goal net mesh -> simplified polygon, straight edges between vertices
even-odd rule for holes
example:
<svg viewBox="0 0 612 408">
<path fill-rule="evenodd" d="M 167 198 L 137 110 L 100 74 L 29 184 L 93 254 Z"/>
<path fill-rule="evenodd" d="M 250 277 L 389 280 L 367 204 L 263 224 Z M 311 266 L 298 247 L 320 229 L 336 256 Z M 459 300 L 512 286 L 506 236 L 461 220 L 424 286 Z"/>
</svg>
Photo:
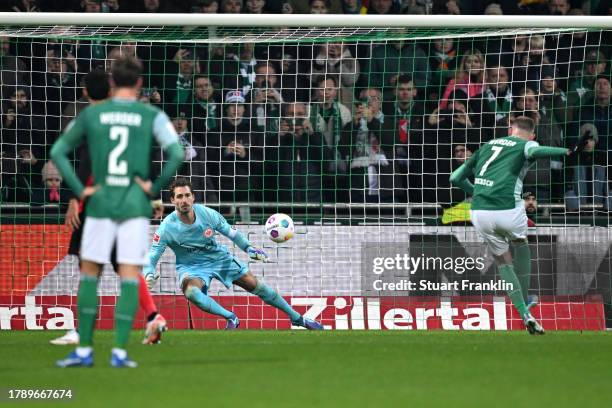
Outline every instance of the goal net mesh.
<svg viewBox="0 0 612 408">
<path fill-rule="evenodd" d="M 77 257 L 68 253 L 70 236 L 64 217 L 70 194 L 49 159 L 49 149 L 69 121 L 88 104 L 81 79 L 93 68 L 109 69 L 113 59 L 123 54 L 136 55 L 146 66 L 140 100 L 162 108 L 170 116 L 186 152 L 186 162 L 178 174 L 191 179 L 197 200 L 216 209 L 271 255 L 271 264 L 249 263 L 250 270 L 302 311 L 335 329 L 515 329 L 523 327 L 502 286 L 486 286 L 500 281 L 495 263 L 470 223 L 470 197 L 449 183 L 449 175 L 484 143 L 507 134 L 512 119 L 527 115 L 535 120 L 537 141 L 544 146 L 573 147 L 587 131 L 593 140 L 577 159 L 539 159 L 526 175 L 523 191 L 531 228 L 527 231 L 532 258 L 529 294 L 541 297 L 534 313 L 547 329 L 602 329 L 612 324 L 608 171 L 610 164 L 610 31 L 589 29 L 375 28 L 275 28 L 84 26 L 4 26 L 0 27 L 1 108 L 0 165 L 0 307 L 31 303 L 44 307 L 37 323 L 52 329 L 67 326 L 49 323 L 56 307 L 75 308 L 79 269 Z M 225 323 L 190 306 L 180 292 L 172 251 L 168 249 L 158 265 L 162 277 L 151 293 L 173 328 L 222 328 Z M 248 328 L 290 328 L 288 318 L 237 287 L 227 289 L 215 280 L 207 292 L 236 313 Z M 288 213 L 296 223 L 296 237 L 280 245 L 267 240 L 262 228 L 268 216 L 278 212 Z M 112 311 L 119 284 L 110 266 L 106 267 L 100 285 L 100 326 L 112 327 Z M 163 167 L 163 152 L 153 152 L 153 175 Z M 162 192 L 167 214 L 172 211 L 168 191 Z M 245 263 L 247 257 L 222 238 Z"/>
</svg>

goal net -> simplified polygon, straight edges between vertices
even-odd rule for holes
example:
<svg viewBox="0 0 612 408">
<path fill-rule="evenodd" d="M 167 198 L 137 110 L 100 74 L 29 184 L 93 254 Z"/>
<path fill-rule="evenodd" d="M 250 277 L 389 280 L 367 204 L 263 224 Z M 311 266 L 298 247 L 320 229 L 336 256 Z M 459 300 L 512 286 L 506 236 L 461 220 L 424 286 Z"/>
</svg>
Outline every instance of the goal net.
<svg viewBox="0 0 612 408">
<path fill-rule="evenodd" d="M 139 100 L 156 105 L 169 115 L 186 151 L 186 162 L 178 174 L 191 180 L 197 201 L 213 207 L 270 254 L 270 264 L 249 263 L 250 270 L 288 300 L 299 311 L 333 329 L 386 329 L 507 330 L 524 328 L 512 306 L 493 260 L 470 223 L 470 196 L 449 184 L 449 176 L 485 142 L 507 135 L 510 123 L 520 115 L 535 120 L 537 141 L 544 146 L 573 147 L 585 133 L 591 140 L 577 159 L 538 159 L 526 175 L 522 192 L 530 224 L 531 275 L 519 278 L 540 301 L 532 311 L 546 329 L 604 329 L 612 326 L 609 198 L 610 76 L 610 31 L 597 20 L 496 19 L 492 20 L 444 17 L 377 19 L 330 18 L 317 21 L 305 16 L 230 16 L 106 16 L 107 22 L 88 20 L 89 16 L 2 14 L 0 22 L 0 53 L 2 118 L 0 140 L 0 323 L 3 329 L 61 329 L 73 326 L 79 270 L 77 257 L 69 254 L 70 230 L 64 224 L 70 193 L 49 158 L 49 149 L 69 121 L 88 105 L 81 79 L 93 68 L 109 69 L 112 61 L 122 54 L 136 55 L 146 68 Z M 168 248 L 158 267 L 162 278 L 151 292 L 171 328 L 222 328 L 225 323 L 187 303 L 179 288 L 173 254 Z M 287 317 L 237 287 L 227 289 L 215 280 L 207 292 L 239 316 L 246 328 L 291 328 Z M 112 328 L 112 312 L 119 285 L 111 267 L 107 265 L 100 283 L 99 327 Z M 267 239 L 262 228 L 269 215 L 279 212 L 289 214 L 297 224 L 295 238 L 280 245 Z M 153 152 L 152 174 L 158 174 L 163 165 L 163 153 Z M 167 214 L 173 211 L 167 191 L 162 192 Z M 220 237 L 245 263 L 246 256 Z M 81 157 L 73 157 L 77 169 Z"/>
</svg>

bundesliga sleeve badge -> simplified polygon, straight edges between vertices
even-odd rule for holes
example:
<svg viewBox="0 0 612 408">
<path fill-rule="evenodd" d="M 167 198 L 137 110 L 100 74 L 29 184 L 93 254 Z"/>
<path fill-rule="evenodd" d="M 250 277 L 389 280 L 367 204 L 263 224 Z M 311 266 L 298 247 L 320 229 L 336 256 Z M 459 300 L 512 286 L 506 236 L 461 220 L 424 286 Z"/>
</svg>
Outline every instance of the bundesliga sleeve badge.
<svg viewBox="0 0 612 408">
<path fill-rule="evenodd" d="M 212 227 L 211 229 L 210 227 L 205 230 L 204 235 L 207 239 L 208 238 L 212 237 L 214 232 L 213 233 Z"/>
</svg>

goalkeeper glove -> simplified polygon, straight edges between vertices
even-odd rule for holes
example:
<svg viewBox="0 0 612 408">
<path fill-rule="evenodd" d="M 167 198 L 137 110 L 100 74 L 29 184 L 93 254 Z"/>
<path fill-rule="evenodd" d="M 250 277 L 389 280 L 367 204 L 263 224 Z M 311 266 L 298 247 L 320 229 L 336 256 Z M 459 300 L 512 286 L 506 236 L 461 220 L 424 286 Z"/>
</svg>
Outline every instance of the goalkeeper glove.
<svg viewBox="0 0 612 408">
<path fill-rule="evenodd" d="M 250 259 L 252 259 L 258 261 L 266 262 L 268 261 L 268 257 L 266 253 L 261 248 L 257 248 L 252 246 L 249 246 L 246 251 Z"/>
<path fill-rule="evenodd" d="M 147 287 L 150 291 L 153 288 L 159 279 L 159 274 L 151 273 L 145 273 L 144 276 Z"/>
</svg>

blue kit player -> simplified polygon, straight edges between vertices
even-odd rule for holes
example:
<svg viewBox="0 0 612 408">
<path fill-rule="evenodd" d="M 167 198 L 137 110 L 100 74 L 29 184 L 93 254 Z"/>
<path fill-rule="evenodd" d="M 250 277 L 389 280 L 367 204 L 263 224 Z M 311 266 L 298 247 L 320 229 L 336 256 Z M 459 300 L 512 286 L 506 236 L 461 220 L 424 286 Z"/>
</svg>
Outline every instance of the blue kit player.
<svg viewBox="0 0 612 408">
<path fill-rule="evenodd" d="M 201 204 L 195 204 L 191 184 L 187 179 L 178 178 L 170 185 L 171 201 L 175 206 L 176 210 L 164 219 L 154 235 L 149 255 L 150 261 L 143 271 L 147 283 L 150 289 L 160 277 L 156 272 L 156 264 L 168 246 L 174 251 L 176 258 L 176 269 L 179 276 L 180 287 L 187 299 L 202 310 L 226 318 L 226 329 L 236 329 L 240 323 L 236 315 L 224 308 L 206 294 L 213 277 L 229 288 L 233 283 L 247 291 L 258 296 L 267 304 L 275 307 L 286 313 L 294 326 L 300 326 L 310 330 L 322 330 L 323 326 L 318 322 L 305 318 L 294 310 L 281 296 L 268 286 L 261 282 L 249 271 L 247 266 L 231 254 L 227 247 L 216 242 L 214 237 L 217 232 L 232 240 L 239 248 L 246 252 L 251 259 L 266 262 L 268 258 L 264 251 L 251 245 L 244 235 L 229 225 L 225 218 L 216 211 Z"/>
</svg>

